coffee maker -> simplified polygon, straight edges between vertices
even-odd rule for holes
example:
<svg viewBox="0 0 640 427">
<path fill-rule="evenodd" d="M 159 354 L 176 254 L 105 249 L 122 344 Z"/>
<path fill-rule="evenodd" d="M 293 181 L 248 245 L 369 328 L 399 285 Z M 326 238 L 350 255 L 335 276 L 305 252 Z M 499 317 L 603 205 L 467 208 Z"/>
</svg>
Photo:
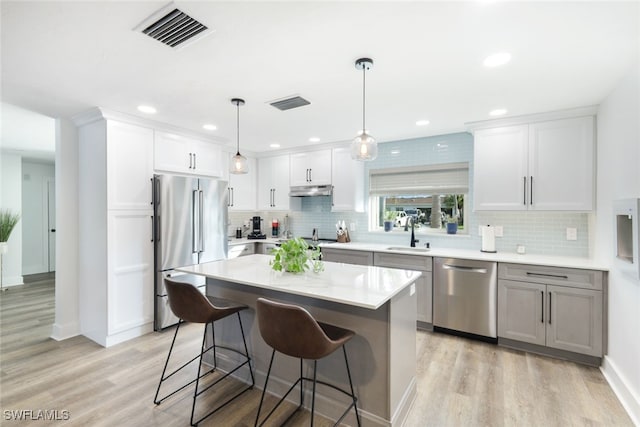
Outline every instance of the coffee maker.
<svg viewBox="0 0 640 427">
<path fill-rule="evenodd" d="M 261 226 L 262 218 L 259 216 L 255 216 L 253 217 L 252 218 L 252 232 L 247 235 L 247 239 L 266 239 L 266 235 L 262 233 Z"/>
</svg>

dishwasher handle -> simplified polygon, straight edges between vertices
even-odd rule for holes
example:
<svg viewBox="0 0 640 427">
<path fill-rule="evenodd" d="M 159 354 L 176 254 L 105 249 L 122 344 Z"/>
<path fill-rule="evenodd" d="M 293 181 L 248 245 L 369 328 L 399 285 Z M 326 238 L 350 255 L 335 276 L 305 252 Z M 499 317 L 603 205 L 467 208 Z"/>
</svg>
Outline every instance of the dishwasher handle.
<svg viewBox="0 0 640 427">
<path fill-rule="evenodd" d="M 480 268 L 465 266 L 460 266 L 447 264 L 443 264 L 442 268 L 446 270 L 463 271 L 467 272 L 484 274 L 488 273 L 486 268 Z"/>
</svg>

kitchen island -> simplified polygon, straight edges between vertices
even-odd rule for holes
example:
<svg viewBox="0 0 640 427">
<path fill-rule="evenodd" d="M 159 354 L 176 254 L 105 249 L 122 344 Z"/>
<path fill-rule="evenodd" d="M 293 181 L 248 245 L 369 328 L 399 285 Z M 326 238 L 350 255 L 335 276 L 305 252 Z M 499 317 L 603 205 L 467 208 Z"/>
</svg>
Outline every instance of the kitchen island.
<svg viewBox="0 0 640 427">
<path fill-rule="evenodd" d="M 326 262 L 322 273 L 291 274 L 273 271 L 268 264 L 272 257 L 267 255 L 251 255 L 233 259 L 217 261 L 178 269 L 180 271 L 207 277 L 207 295 L 226 298 L 247 304 L 251 309 L 241 312 L 256 375 L 256 386 L 262 389 L 271 351 L 261 338 L 255 316 L 255 300 L 262 297 L 303 306 L 318 320 L 353 330 L 357 335 L 346 345 L 363 426 L 397 426 L 401 425 L 416 395 L 416 297 L 414 283 L 421 273 L 416 271 Z M 299 374 L 298 361 L 283 355 L 277 355 L 270 379 L 269 391 L 282 396 Z M 339 351 L 318 362 L 318 378 L 344 388 L 348 386 L 344 361 Z M 318 387 L 315 411 L 335 420 L 347 404 L 344 397 L 325 387 Z M 223 321 L 216 323 L 216 339 L 221 344 L 238 348 L 242 345 L 237 323 Z M 222 368 L 236 362 L 230 358 L 218 362 Z M 352 410 L 345 422 L 355 426 L 355 417 Z M 240 380 L 248 381 L 248 374 L 243 374 Z M 289 397 L 296 399 L 297 393 L 292 393 Z M 305 398 L 305 404 L 309 404 L 311 398 Z"/>
</svg>

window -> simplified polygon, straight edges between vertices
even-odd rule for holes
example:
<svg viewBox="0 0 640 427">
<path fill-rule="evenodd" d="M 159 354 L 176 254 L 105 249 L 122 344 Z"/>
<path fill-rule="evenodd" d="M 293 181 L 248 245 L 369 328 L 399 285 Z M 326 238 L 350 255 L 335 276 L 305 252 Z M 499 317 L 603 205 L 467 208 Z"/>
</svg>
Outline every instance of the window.
<svg viewBox="0 0 640 427">
<path fill-rule="evenodd" d="M 469 180 L 468 163 L 465 162 L 414 167 L 371 170 L 369 178 L 370 188 L 370 231 L 392 231 L 405 230 L 414 220 L 414 226 L 419 232 L 434 233 L 446 233 L 446 223 L 452 221 L 458 223 L 458 232 L 465 233 L 466 218 Z"/>
</svg>

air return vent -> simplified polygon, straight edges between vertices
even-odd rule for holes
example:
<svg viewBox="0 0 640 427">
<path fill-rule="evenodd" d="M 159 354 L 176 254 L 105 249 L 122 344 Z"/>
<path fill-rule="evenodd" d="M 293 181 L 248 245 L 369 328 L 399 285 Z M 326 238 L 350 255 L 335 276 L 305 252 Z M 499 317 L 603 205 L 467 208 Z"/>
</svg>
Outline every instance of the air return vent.
<svg viewBox="0 0 640 427">
<path fill-rule="evenodd" d="M 158 11 L 138 25 L 134 30 L 139 31 L 155 39 L 172 48 L 181 48 L 211 33 L 213 31 L 202 23 L 195 19 L 176 7 L 175 4 L 172 3 Z"/>
<path fill-rule="evenodd" d="M 283 99 L 270 102 L 270 105 L 282 111 L 292 109 L 311 104 L 309 103 L 311 102 L 299 96 L 294 96 Z"/>
</svg>

